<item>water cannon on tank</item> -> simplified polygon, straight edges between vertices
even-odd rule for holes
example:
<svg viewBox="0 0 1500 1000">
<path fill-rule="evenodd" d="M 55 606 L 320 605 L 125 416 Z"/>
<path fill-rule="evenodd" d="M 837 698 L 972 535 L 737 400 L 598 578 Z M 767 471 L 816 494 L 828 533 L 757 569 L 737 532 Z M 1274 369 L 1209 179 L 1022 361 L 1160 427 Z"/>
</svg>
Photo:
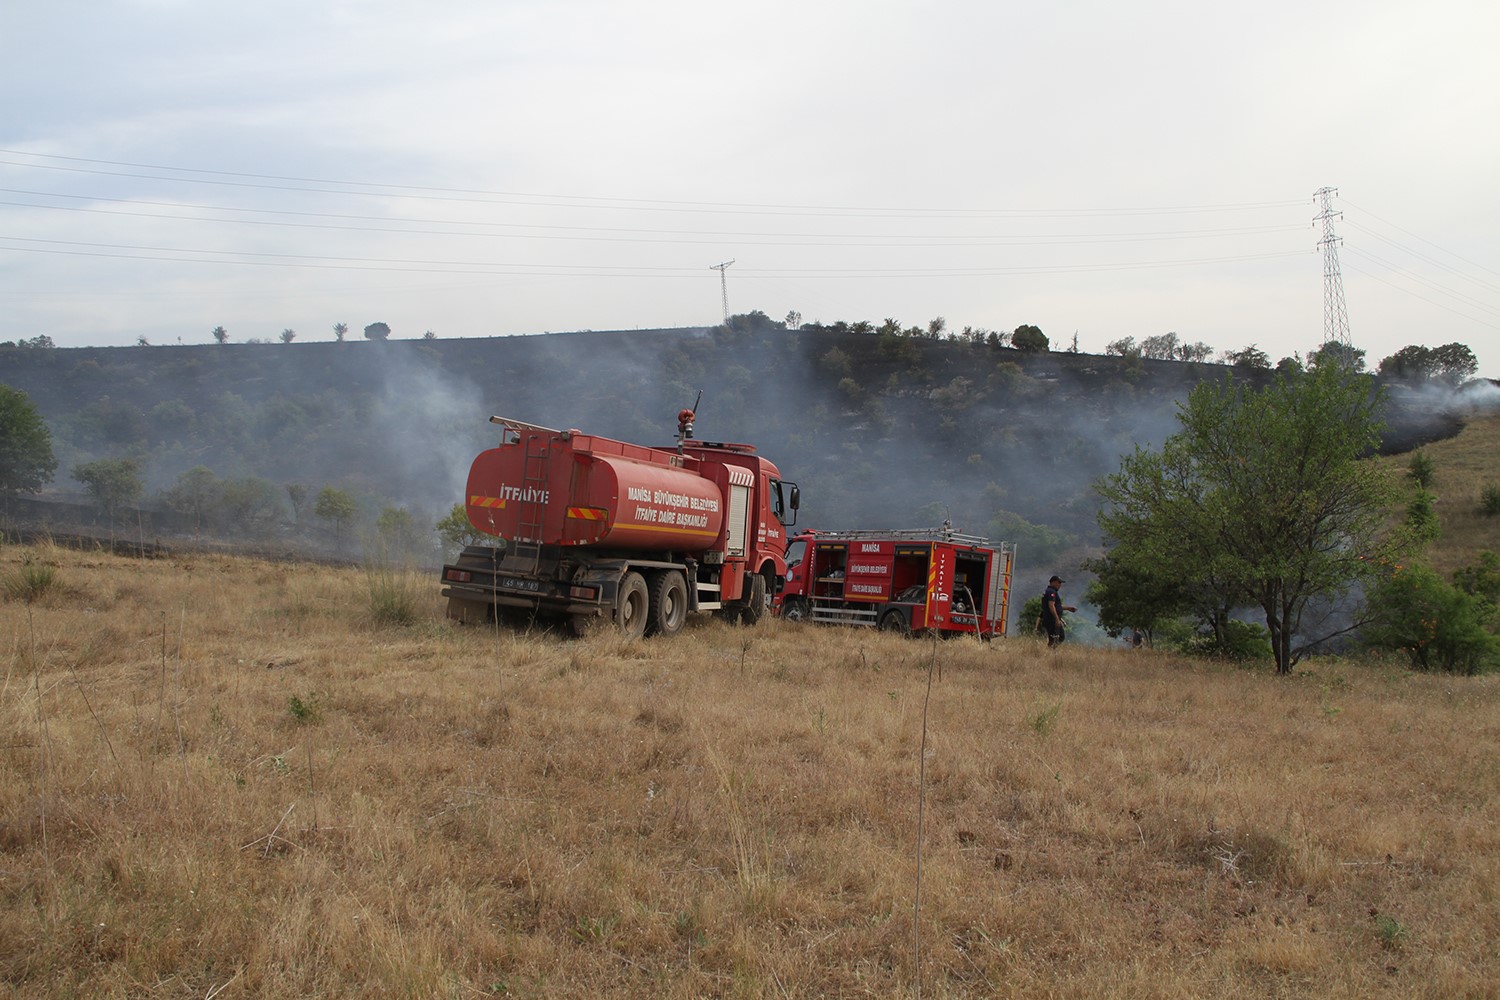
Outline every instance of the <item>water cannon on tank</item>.
<svg viewBox="0 0 1500 1000">
<path fill-rule="evenodd" d="M 693 439 L 694 431 L 695 411 L 702 398 L 702 390 L 700 389 L 692 407 L 681 409 L 678 414 L 678 429 L 677 433 L 678 451 L 682 453 L 684 441 Z"/>
</svg>

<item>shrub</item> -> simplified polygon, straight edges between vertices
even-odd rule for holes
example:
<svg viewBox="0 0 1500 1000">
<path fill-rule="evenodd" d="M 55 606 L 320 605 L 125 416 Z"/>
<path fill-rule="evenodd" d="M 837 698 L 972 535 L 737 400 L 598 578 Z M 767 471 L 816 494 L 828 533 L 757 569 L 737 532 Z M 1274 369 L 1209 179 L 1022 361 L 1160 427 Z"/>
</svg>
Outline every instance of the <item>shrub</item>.
<svg viewBox="0 0 1500 1000">
<path fill-rule="evenodd" d="M 1223 624 L 1219 637 L 1212 632 L 1199 633 L 1182 646 L 1183 652 L 1196 656 L 1213 657 L 1243 662 L 1273 659 L 1268 630 L 1261 624 L 1231 619 Z"/>
<path fill-rule="evenodd" d="M 1484 488 L 1481 494 L 1480 503 L 1480 511 L 1487 516 L 1494 516 L 1500 513 L 1500 484 L 1491 484 Z"/>
<path fill-rule="evenodd" d="M 1042 613 L 1042 596 L 1038 594 L 1029 598 L 1023 603 L 1017 625 L 1017 634 L 1022 636 L 1040 634 L 1040 621 Z"/>
<path fill-rule="evenodd" d="M 321 721 L 322 713 L 317 693 L 310 693 L 305 701 L 295 694 L 289 697 L 288 706 L 288 714 L 297 722 L 303 724 L 311 724 Z"/>
<path fill-rule="evenodd" d="M 1491 632 L 1497 617 L 1497 606 L 1482 595 L 1471 594 L 1445 582 L 1428 567 L 1398 565 L 1370 591 L 1366 603 L 1366 618 L 1372 623 L 1364 629 L 1364 641 L 1373 648 L 1406 652 L 1415 670 L 1437 670 L 1465 674 L 1483 673 L 1500 664 L 1500 638 Z"/>
<path fill-rule="evenodd" d="M 1481 596 L 1492 602 L 1500 602 L 1500 556 L 1489 550 L 1483 550 L 1474 564 L 1460 568 L 1454 572 L 1453 583 L 1466 593 Z"/>
<path fill-rule="evenodd" d="M 1424 450 L 1419 449 L 1412 453 L 1408 467 L 1407 476 L 1419 487 L 1423 490 L 1428 490 L 1433 486 L 1435 475 L 1435 464 L 1433 460 Z"/>
<path fill-rule="evenodd" d="M 1405 524 L 1414 541 L 1420 544 L 1434 542 L 1441 534 L 1441 526 L 1435 511 L 1433 494 L 1424 488 L 1419 488 L 1407 507 Z"/>
</svg>

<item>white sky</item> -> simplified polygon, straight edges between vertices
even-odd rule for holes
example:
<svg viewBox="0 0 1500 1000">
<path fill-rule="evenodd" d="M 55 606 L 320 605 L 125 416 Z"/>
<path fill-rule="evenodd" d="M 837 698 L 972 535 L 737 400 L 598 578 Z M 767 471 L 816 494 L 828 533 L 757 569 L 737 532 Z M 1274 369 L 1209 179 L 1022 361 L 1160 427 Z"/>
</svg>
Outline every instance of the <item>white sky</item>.
<svg viewBox="0 0 1500 1000">
<path fill-rule="evenodd" d="M 766 1 L 734 6 L 662 0 L 478 0 L 232 4 L 202 0 L 5 0 L 0 19 L 0 340 L 48 334 L 61 346 L 208 342 L 219 324 L 235 339 L 331 340 L 333 323 L 389 322 L 397 339 L 707 325 L 721 320 L 720 262 L 734 260 L 726 275 L 730 311 L 923 325 L 941 315 L 951 329 L 1038 324 L 1058 346 L 1099 353 L 1112 340 L 1171 332 L 1222 350 L 1256 344 L 1275 359 L 1322 342 L 1324 275 L 1313 192 L 1332 185 L 1351 337 L 1373 364 L 1406 344 L 1468 343 L 1488 376 L 1500 376 L 1500 5 L 1490 0 L 1228 4 L 1197 2 Z"/>
</svg>

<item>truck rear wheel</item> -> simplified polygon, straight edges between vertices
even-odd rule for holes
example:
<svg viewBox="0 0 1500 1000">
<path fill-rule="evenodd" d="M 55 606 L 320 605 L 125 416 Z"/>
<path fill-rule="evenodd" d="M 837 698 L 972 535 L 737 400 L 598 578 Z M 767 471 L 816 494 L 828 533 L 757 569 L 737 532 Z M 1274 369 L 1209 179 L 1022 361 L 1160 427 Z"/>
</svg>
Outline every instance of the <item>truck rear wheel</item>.
<svg viewBox="0 0 1500 1000">
<path fill-rule="evenodd" d="M 648 619 L 650 603 L 646 584 L 644 579 L 639 573 L 632 571 L 626 573 L 620 583 L 614 610 L 614 622 L 622 633 L 629 638 L 640 638 L 644 633 Z"/>
<path fill-rule="evenodd" d="M 883 631 L 894 632 L 904 635 L 910 635 L 910 626 L 908 620 L 902 611 L 893 609 L 885 613 L 879 620 L 879 628 Z"/>
<path fill-rule="evenodd" d="M 450 597 L 447 606 L 447 618 L 466 624 L 482 624 L 492 620 L 492 610 L 490 606 L 483 602 Z"/>
<path fill-rule="evenodd" d="M 649 617 L 646 628 L 646 635 L 674 635 L 683 628 L 687 611 L 687 594 L 686 583 L 682 573 L 674 569 L 653 574 L 650 584 Z"/>
</svg>

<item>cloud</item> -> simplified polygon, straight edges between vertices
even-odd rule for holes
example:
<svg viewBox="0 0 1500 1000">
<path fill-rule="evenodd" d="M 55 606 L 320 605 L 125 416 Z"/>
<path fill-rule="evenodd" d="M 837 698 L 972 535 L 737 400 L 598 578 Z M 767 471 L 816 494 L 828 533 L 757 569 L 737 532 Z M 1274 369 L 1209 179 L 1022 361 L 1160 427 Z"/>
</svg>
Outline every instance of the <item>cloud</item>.
<svg viewBox="0 0 1500 1000">
<path fill-rule="evenodd" d="M 1079 3 L 1053 9 L 963 2 L 903 5 L 769 3 L 739 11 L 666 0 L 635 6 L 601 2 L 263 4 L 228 8 L 165 1 L 23 6 L 6 25 L 0 84 L 13 94 L 0 148 L 181 170 L 144 170 L 0 155 L 0 197 L 0 266 L 14 323 L 66 343 L 131 343 L 136 336 L 205 338 L 212 326 L 325 329 L 335 318 L 379 312 L 395 325 L 457 335 L 694 325 L 718 320 L 720 287 L 709 265 L 732 258 L 731 310 L 821 317 L 1011 327 L 1023 321 L 1080 338 L 1083 349 L 1170 331 L 1226 349 L 1257 343 L 1274 357 L 1310 350 L 1322 337 L 1322 276 L 1311 191 L 1339 186 L 1345 286 L 1353 337 L 1374 362 L 1411 342 L 1469 342 L 1488 372 L 1500 359 L 1484 352 L 1500 322 L 1500 263 L 1489 257 L 1500 137 L 1473 124 L 1494 119 L 1500 88 L 1486 47 L 1500 21 L 1494 5 L 1438 0 L 1416 20 L 1403 5 L 1263 3 L 1252 16 L 1211 5 Z M 208 205 L 239 222 L 129 220 L 61 209 L 59 195 Z M 439 219 L 426 233 L 368 230 L 418 219 Z M 336 226 L 271 211 L 362 217 Z M 83 245 L 104 243 L 198 251 L 190 255 Z M 291 185 L 270 178 L 312 178 L 356 183 Z"/>
</svg>

